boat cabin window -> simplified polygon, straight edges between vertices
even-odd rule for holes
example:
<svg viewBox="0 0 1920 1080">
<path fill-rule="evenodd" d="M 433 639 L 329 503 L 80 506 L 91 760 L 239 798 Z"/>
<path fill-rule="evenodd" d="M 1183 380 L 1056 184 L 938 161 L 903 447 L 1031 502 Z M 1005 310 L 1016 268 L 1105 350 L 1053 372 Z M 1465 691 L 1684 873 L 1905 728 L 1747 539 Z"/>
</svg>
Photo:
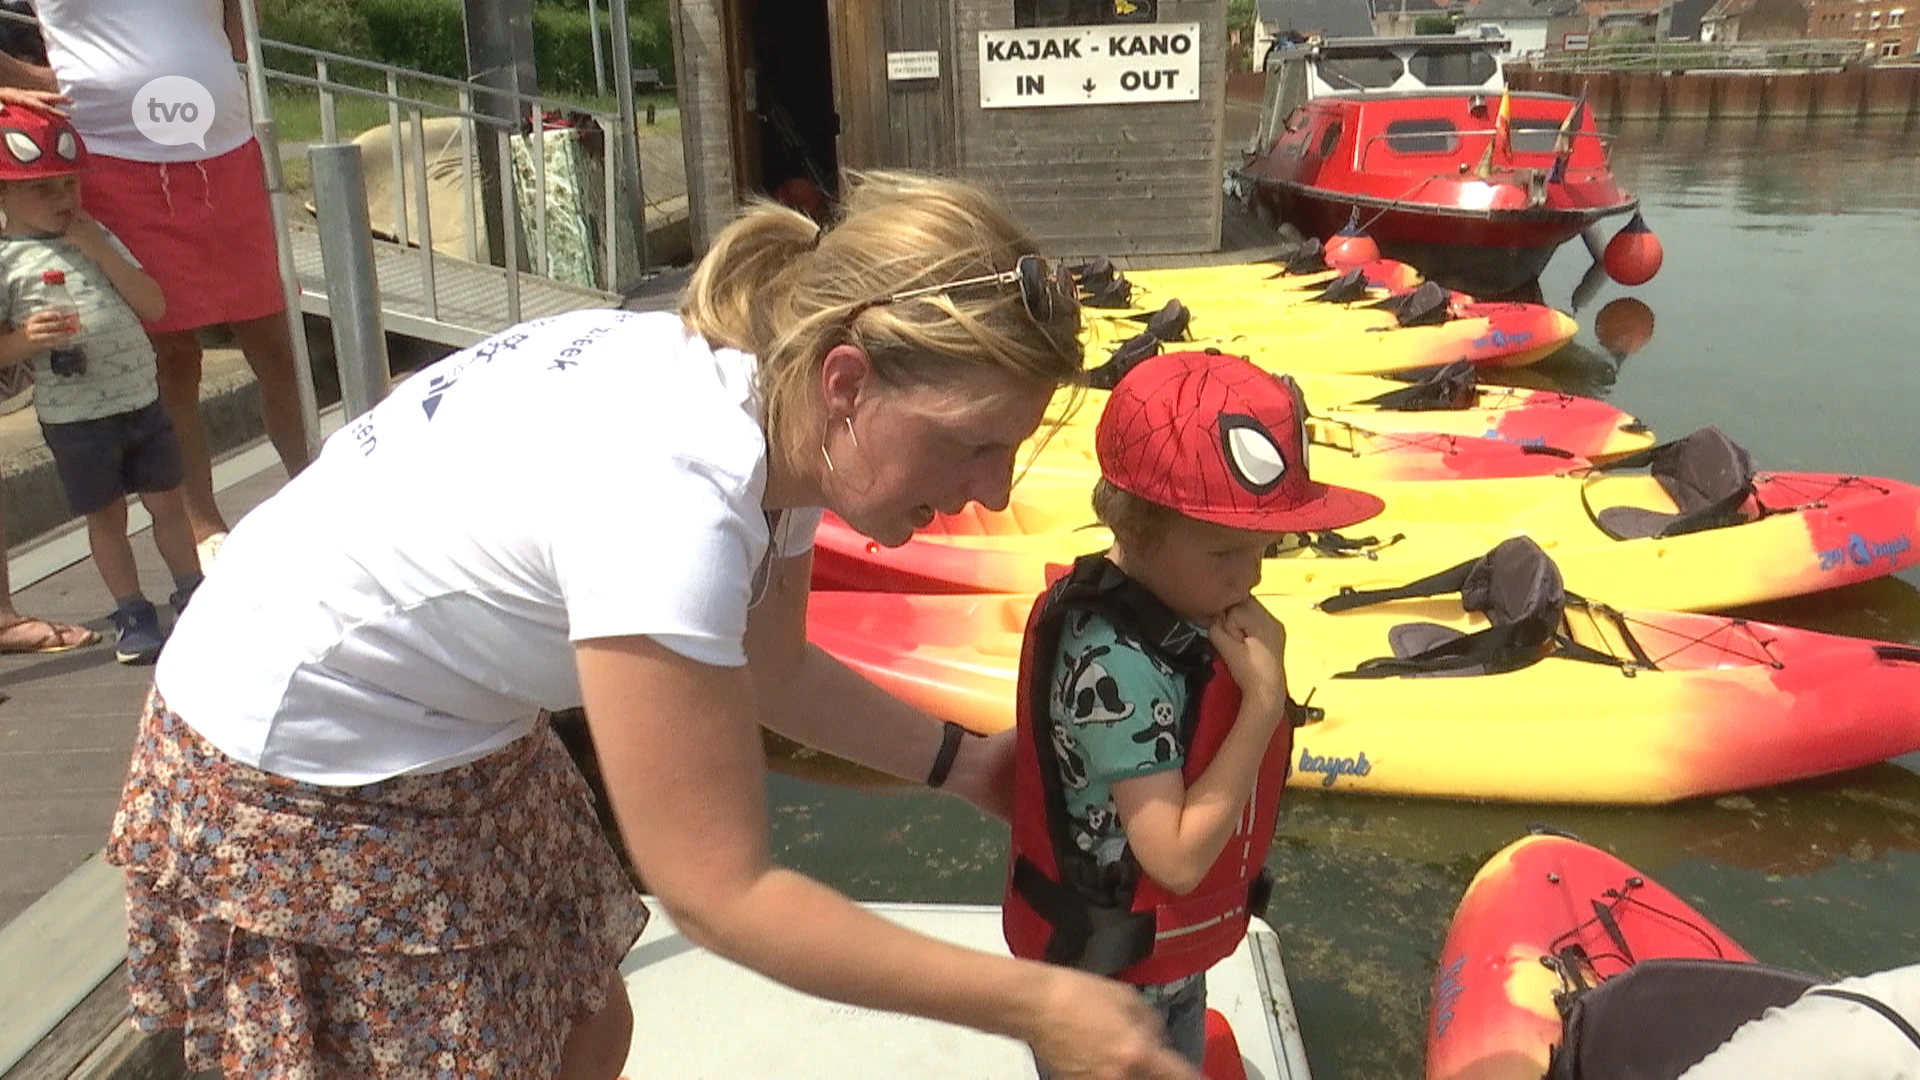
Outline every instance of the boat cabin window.
<svg viewBox="0 0 1920 1080">
<path fill-rule="evenodd" d="M 1498 72 L 1498 64 L 1492 54 L 1483 50 L 1476 49 L 1468 51 L 1451 51 L 1443 53 L 1415 53 L 1409 61 L 1409 71 L 1422 83 L 1431 87 L 1458 86 L 1482 86 Z"/>
<path fill-rule="evenodd" d="M 1383 89 L 1392 86 L 1400 77 L 1405 69 L 1399 57 L 1388 56 L 1351 56 L 1323 57 L 1318 63 L 1318 77 L 1330 87 L 1348 90 Z"/>
<path fill-rule="evenodd" d="M 1385 140 L 1392 151 L 1398 154 L 1450 154 L 1455 152 L 1459 145 L 1456 125 L 1447 118 L 1411 118 L 1392 121 L 1386 128 Z"/>
<path fill-rule="evenodd" d="M 1340 122 L 1336 121 L 1326 128 L 1319 145 L 1319 156 L 1324 159 L 1330 157 L 1338 144 L 1342 131 L 1342 126 Z"/>
<path fill-rule="evenodd" d="M 1515 118 L 1511 125 L 1511 143 L 1514 153 L 1553 153 L 1558 135 L 1560 123 L 1542 118 Z"/>
</svg>

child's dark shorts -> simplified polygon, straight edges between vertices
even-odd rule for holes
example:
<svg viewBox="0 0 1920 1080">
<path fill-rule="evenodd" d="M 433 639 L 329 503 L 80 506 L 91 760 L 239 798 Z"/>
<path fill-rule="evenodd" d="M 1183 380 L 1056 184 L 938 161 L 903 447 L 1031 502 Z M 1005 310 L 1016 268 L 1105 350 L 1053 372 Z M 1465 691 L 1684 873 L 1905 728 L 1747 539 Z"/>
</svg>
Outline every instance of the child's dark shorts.
<svg viewBox="0 0 1920 1080">
<path fill-rule="evenodd" d="M 166 491 L 179 486 L 185 478 L 182 451 L 173 428 L 159 401 L 139 409 L 91 420 L 40 425 L 71 509 L 77 515 L 89 515 L 130 494 Z"/>
</svg>

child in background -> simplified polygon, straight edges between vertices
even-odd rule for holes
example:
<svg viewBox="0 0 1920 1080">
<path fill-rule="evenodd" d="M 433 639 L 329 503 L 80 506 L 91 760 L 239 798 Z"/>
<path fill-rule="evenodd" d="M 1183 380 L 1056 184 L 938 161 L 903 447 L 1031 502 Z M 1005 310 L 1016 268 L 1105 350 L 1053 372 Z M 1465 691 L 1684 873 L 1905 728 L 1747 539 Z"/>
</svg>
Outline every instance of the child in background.
<svg viewBox="0 0 1920 1080">
<path fill-rule="evenodd" d="M 1115 535 L 1107 552 L 1084 557 L 1040 599 L 1031 618 L 1020 671 L 1012 861 L 1002 919 L 1013 954 L 1075 966 L 1133 983 L 1162 1014 L 1172 1046 L 1199 1066 L 1205 1043 L 1205 970 L 1237 948 L 1251 915 L 1263 912 L 1269 885 L 1262 866 L 1274 832 L 1292 742 L 1282 627 L 1252 595 L 1266 551 L 1287 533 L 1343 528 L 1379 513 L 1382 503 L 1370 495 L 1311 482 L 1305 457 L 1304 406 L 1293 384 L 1235 356 L 1182 352 L 1147 359 L 1120 380 L 1098 424 L 1096 444 L 1102 476 L 1092 496 L 1096 515 Z"/>
<path fill-rule="evenodd" d="M 154 539 L 175 581 L 171 602 L 177 615 L 202 579 L 182 493 L 183 468 L 179 444 L 158 399 L 154 352 L 140 321 L 159 317 L 166 307 L 159 286 L 139 268 L 122 245 L 79 207 L 78 174 L 86 165 L 85 147 L 64 116 L 16 104 L 0 105 L 0 211 L 6 222 L 0 237 L 0 267 L 4 267 L 7 330 L 0 338 L 0 368 L 24 363 L 32 374 L 41 428 L 72 510 L 86 518 L 92 557 L 115 601 L 116 656 L 122 663 L 152 663 L 164 642 L 155 606 L 142 594 L 128 531 L 127 494 L 138 493 L 152 518 Z"/>
</svg>

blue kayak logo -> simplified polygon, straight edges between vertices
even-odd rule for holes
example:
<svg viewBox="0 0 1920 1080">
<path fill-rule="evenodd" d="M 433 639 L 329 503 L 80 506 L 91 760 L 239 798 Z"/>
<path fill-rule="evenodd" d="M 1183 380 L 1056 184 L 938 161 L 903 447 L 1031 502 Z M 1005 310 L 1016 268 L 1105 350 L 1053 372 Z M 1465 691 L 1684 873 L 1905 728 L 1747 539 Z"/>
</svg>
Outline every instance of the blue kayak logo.
<svg viewBox="0 0 1920 1080">
<path fill-rule="evenodd" d="M 1508 333 L 1498 329 L 1493 329 L 1486 335 L 1472 340 L 1472 345 L 1477 349 L 1504 348 L 1521 346 L 1532 340 L 1535 335 L 1531 332 L 1523 331 Z"/>
<path fill-rule="evenodd" d="M 1909 551 L 1912 545 L 1909 536 L 1901 534 L 1888 541 L 1874 542 L 1855 532 L 1844 545 L 1819 552 L 1819 570 L 1826 571 L 1838 569 L 1848 564 L 1862 568 L 1871 567 L 1875 562 L 1883 560 L 1891 566 L 1897 565 L 1899 557 Z"/>
<path fill-rule="evenodd" d="M 1454 1017 L 1454 1007 L 1464 990 L 1464 984 L 1461 977 L 1467 957 L 1461 956 L 1441 969 L 1436 977 L 1433 994 L 1434 1035 L 1436 1039 L 1445 1037 Z"/>
<path fill-rule="evenodd" d="M 1483 433 L 1482 438 L 1509 443 L 1525 447 L 1545 447 L 1547 444 L 1545 436 L 1539 436 L 1523 438 L 1518 438 L 1501 435 L 1496 429 L 1490 428 Z"/>
<path fill-rule="evenodd" d="M 1341 776 L 1364 777 L 1371 774 L 1372 765 L 1363 751 L 1356 757 L 1322 757 L 1313 755 L 1303 747 L 1297 768 L 1300 773 L 1315 773 L 1324 775 L 1320 785 L 1329 788 L 1333 787 Z"/>
</svg>

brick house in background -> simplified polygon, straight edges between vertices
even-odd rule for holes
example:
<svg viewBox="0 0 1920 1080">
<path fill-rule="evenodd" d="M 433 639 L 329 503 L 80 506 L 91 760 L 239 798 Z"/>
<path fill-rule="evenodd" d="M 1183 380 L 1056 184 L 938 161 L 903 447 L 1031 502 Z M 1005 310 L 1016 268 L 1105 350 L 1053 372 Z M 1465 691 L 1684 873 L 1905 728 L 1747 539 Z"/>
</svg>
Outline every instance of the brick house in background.
<svg viewBox="0 0 1920 1080">
<path fill-rule="evenodd" d="M 1368 37 L 1374 34 L 1368 0 L 1257 0 L 1252 43 L 1253 70 L 1261 70 L 1268 50 L 1274 41 L 1291 33 L 1306 37 Z"/>
<path fill-rule="evenodd" d="M 1448 0 L 1374 0 L 1373 23 L 1376 35 L 1394 37 L 1415 35 L 1418 21 L 1421 17 L 1447 15 L 1450 9 Z"/>
<path fill-rule="evenodd" d="M 1469 35 L 1495 31 L 1511 42 L 1511 54 L 1516 57 L 1544 51 L 1552 44 L 1556 49 L 1569 33 L 1587 33 L 1591 24 L 1576 0 L 1470 0 L 1460 10 L 1458 33 Z"/>
<path fill-rule="evenodd" d="M 1702 18 L 1701 40 L 1722 43 L 1793 40 L 1808 37 L 1809 12 L 1800 0 L 1717 0 Z"/>
<path fill-rule="evenodd" d="M 1809 37 L 1826 40 L 1859 40 L 1865 56 L 1892 59 L 1910 58 L 1920 51 L 1920 0 L 1812 0 L 1807 33 Z"/>
</svg>

